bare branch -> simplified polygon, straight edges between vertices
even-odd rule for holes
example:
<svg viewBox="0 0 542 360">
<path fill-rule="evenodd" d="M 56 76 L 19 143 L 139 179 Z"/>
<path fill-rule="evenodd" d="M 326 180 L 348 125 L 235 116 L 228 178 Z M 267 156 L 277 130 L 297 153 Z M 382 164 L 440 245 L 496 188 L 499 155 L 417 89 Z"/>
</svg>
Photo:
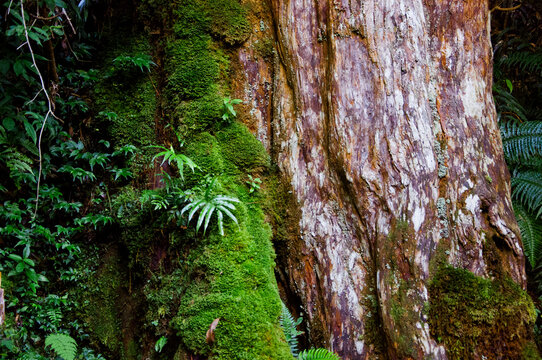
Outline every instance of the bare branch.
<svg viewBox="0 0 542 360">
<path fill-rule="evenodd" d="M 22 20 L 25 33 L 26 43 L 30 52 L 33 64 L 39 77 L 42 89 L 46 97 L 48 106 L 48 110 L 44 118 L 40 131 L 38 140 L 39 164 L 39 170 L 37 180 L 36 198 L 36 202 L 34 214 L 35 219 L 38 209 L 39 199 L 40 183 L 42 171 L 42 161 L 43 159 L 41 145 L 42 137 L 46 123 L 50 115 L 54 116 L 53 109 L 53 104 L 46 87 L 42 76 L 36 63 L 34 54 L 29 37 L 25 19 L 23 0 L 21 0 L 20 3 Z"/>
</svg>

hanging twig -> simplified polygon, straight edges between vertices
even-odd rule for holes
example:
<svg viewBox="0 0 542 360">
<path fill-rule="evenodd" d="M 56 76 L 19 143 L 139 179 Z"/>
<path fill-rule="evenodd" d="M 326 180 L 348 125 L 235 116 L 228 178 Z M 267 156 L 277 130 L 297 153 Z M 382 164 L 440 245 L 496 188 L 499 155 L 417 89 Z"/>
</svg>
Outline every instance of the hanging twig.
<svg viewBox="0 0 542 360">
<path fill-rule="evenodd" d="M 20 1 L 21 11 L 21 16 L 25 33 L 26 43 L 28 46 L 31 56 L 34 68 L 35 68 L 40 80 L 41 84 L 42 90 L 47 98 L 48 110 L 44 118 L 39 135 L 38 141 L 39 165 L 39 170 L 37 180 L 36 198 L 36 202 L 35 209 L 33 217 L 35 218 L 37 214 L 39 201 L 40 182 L 41 178 L 42 170 L 42 157 L 41 142 L 46 123 L 50 115 L 54 116 L 53 108 L 53 104 L 51 100 L 48 92 L 46 88 L 45 83 L 37 65 L 36 62 L 33 50 L 31 46 L 25 19 L 23 0 Z"/>
</svg>

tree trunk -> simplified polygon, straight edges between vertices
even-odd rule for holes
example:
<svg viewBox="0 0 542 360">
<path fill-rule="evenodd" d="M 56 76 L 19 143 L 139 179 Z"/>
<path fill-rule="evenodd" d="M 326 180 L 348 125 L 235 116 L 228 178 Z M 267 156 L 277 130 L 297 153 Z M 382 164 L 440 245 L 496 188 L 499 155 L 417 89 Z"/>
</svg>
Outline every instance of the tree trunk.
<svg viewBox="0 0 542 360">
<path fill-rule="evenodd" d="M 261 24 L 238 53 L 240 65 L 236 83 L 238 96 L 250 100 L 250 120 L 245 120 L 270 151 L 283 176 L 290 185 L 298 211 L 291 210 L 279 221 L 289 222 L 288 245 L 278 245 L 278 273 L 285 290 L 296 294 L 310 323 L 308 330 L 313 343 L 328 345 L 345 359 L 388 358 L 451 358 L 459 356 L 452 346 L 455 334 L 446 328 L 455 320 L 437 313 L 439 296 L 447 292 L 437 287 L 437 277 L 444 272 L 447 283 L 470 272 L 448 276 L 447 269 L 460 268 L 470 270 L 474 282 L 489 278 L 488 287 L 510 278 L 524 288 L 526 284 L 522 247 L 510 200 L 510 188 L 492 96 L 492 53 L 489 30 L 489 13 L 486 1 L 434 1 L 408 0 L 380 1 L 270 0 L 270 12 L 261 4 L 252 4 Z M 516 358 L 530 336 L 527 327 L 533 318 L 498 330 L 490 320 L 481 325 L 470 317 L 481 332 L 495 338 L 492 345 L 481 334 L 468 352 L 470 358 Z M 271 37 L 275 40 L 273 56 L 259 56 L 258 47 Z M 521 333 L 519 341 L 505 336 L 507 332 Z M 496 305 L 497 314 L 502 314 L 503 304 Z M 473 289 L 463 289 L 468 299 Z M 533 310 L 527 306 L 518 312 Z"/>
</svg>

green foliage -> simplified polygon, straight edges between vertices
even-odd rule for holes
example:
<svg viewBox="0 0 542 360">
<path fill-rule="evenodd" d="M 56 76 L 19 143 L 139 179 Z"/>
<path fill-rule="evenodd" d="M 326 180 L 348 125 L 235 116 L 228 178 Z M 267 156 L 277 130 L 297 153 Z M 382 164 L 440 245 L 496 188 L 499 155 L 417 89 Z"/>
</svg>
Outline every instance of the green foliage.
<svg viewBox="0 0 542 360">
<path fill-rule="evenodd" d="M 542 249 L 542 182 L 542 93 L 540 89 L 542 82 L 542 57 L 540 37 L 540 21 L 525 14 L 539 14 L 542 9 L 539 2 L 527 0 L 523 2 L 521 8 L 506 15 L 498 13 L 493 22 L 494 28 L 492 36 L 495 51 L 494 58 L 494 94 L 499 118 L 505 157 L 512 176 L 512 201 L 522 236 L 525 254 L 529 262 L 528 273 L 532 288 L 536 289 L 538 295 L 542 294 L 542 277 L 540 277 L 540 256 Z"/>
<path fill-rule="evenodd" d="M 523 49 L 509 53 L 499 59 L 498 65 L 505 67 L 511 68 L 515 68 L 519 69 L 524 72 L 529 73 L 533 73 L 542 76 L 542 52 L 538 49 L 528 49 L 523 48 Z"/>
<path fill-rule="evenodd" d="M 333 353 L 326 349 L 320 348 L 316 349 L 305 350 L 300 353 L 298 359 L 301 360 L 340 360 L 339 356 L 334 353 Z"/>
<path fill-rule="evenodd" d="M 196 227 L 196 233 L 204 222 L 204 233 L 205 233 L 213 213 L 216 213 L 218 227 L 220 235 L 224 236 L 223 223 L 224 214 L 237 224 L 238 223 L 237 219 L 230 210 L 235 210 L 233 203 L 238 203 L 239 199 L 223 195 L 217 195 L 213 194 L 213 190 L 216 180 L 216 176 L 207 185 L 205 190 L 202 195 L 195 194 L 189 197 L 189 202 L 181 211 L 181 216 L 184 212 L 189 211 L 188 218 L 188 222 L 190 222 L 195 213 L 199 211 L 199 215 Z"/>
<path fill-rule="evenodd" d="M 223 98 L 222 118 L 225 122 L 229 123 L 232 121 L 236 118 L 237 114 L 233 106 L 234 105 L 241 104 L 243 100 L 239 99 L 235 99 Z"/>
<path fill-rule="evenodd" d="M 514 210 L 521 233 L 525 252 L 525 254 L 533 270 L 537 265 L 542 255 L 542 232 L 542 220 L 534 218 L 529 211 L 519 204 L 514 205 Z"/>
<path fill-rule="evenodd" d="M 297 337 L 304 333 L 296 329 L 302 321 L 302 317 L 295 319 L 289 311 L 285 304 L 281 301 L 282 309 L 281 314 L 279 318 L 280 324 L 283 330 L 292 355 L 299 360 L 341 360 L 335 353 L 323 348 L 304 350 L 299 353 Z"/>
<path fill-rule="evenodd" d="M 197 166 L 190 158 L 183 154 L 176 153 L 172 145 L 168 148 L 161 146 L 154 146 L 154 147 L 165 150 L 154 156 L 153 161 L 157 158 L 162 157 L 161 166 L 165 161 L 169 164 L 173 162 L 177 167 L 180 176 L 183 181 L 184 179 L 184 175 L 183 173 L 184 165 L 188 165 L 190 169 L 194 172 L 194 170 Z"/>
<path fill-rule="evenodd" d="M 46 337 L 45 342 L 45 346 L 50 346 L 57 354 L 65 360 L 74 360 L 77 352 L 77 344 L 75 340 L 71 336 L 63 334 L 51 334 Z"/>
<path fill-rule="evenodd" d="M 542 121 L 529 121 L 521 123 L 516 121 L 501 122 L 501 131 L 503 142 L 504 151 L 508 164 L 523 164 L 533 157 L 536 156 L 540 157 L 542 154 Z"/>
<path fill-rule="evenodd" d="M 165 336 L 161 336 L 156 342 L 154 347 L 156 352 L 160 353 L 167 342 L 167 338 Z"/>
<path fill-rule="evenodd" d="M 510 180 L 513 187 L 513 197 L 530 210 L 530 212 L 538 218 L 542 213 L 542 173 L 537 171 L 531 171 L 528 170 L 524 171 L 519 171 L 515 172 L 513 178 Z"/>
<path fill-rule="evenodd" d="M 299 353 L 298 344 L 299 346 L 297 337 L 304 332 L 297 330 L 297 326 L 303 321 L 302 316 L 296 320 L 289 311 L 285 304 L 281 301 L 282 309 L 281 314 L 279 320 L 284 333 L 291 352 L 294 357 L 298 357 L 298 351 Z"/>
<path fill-rule="evenodd" d="M 132 67 L 138 67 L 143 73 L 145 69 L 149 73 L 152 66 L 157 66 L 152 60 L 151 56 L 147 54 L 136 54 L 134 55 L 120 55 L 113 59 L 113 64 L 117 67 L 121 69 L 129 69 Z"/>
<path fill-rule="evenodd" d="M 263 181 L 259 178 L 253 178 L 249 173 L 248 178 L 250 178 L 246 181 L 244 182 L 247 183 L 249 186 L 249 193 L 253 193 L 255 191 L 260 189 L 260 185 L 262 182 Z"/>
</svg>

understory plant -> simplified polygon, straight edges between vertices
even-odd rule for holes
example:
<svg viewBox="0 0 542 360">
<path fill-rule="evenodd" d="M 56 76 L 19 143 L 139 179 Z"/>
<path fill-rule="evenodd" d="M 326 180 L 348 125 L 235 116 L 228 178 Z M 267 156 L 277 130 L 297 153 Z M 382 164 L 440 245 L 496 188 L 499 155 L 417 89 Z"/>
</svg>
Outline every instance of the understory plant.
<svg viewBox="0 0 542 360">
<path fill-rule="evenodd" d="M 302 316 L 296 320 L 282 301 L 282 310 L 279 318 L 280 324 L 283 330 L 292 355 L 299 360 L 340 360 L 338 355 L 323 348 L 313 348 L 299 352 L 298 348 L 299 346 L 298 336 L 304 333 L 296 328 L 303 321 Z"/>
</svg>

